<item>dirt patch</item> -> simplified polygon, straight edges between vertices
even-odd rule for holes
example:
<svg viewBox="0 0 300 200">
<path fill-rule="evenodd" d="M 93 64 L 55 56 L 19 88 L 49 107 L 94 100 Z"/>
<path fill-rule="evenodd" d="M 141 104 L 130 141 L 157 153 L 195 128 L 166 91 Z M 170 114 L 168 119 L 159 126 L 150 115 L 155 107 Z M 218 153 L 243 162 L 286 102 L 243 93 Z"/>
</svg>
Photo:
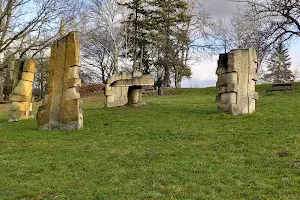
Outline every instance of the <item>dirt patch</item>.
<svg viewBox="0 0 300 200">
<path fill-rule="evenodd" d="M 279 157 L 288 157 L 292 155 L 291 153 L 287 152 L 278 152 L 277 155 Z"/>
<path fill-rule="evenodd" d="M 0 140 L 0 145 L 3 144 L 5 144 L 7 142 L 3 140 Z"/>
<path fill-rule="evenodd" d="M 295 167 L 300 168 L 300 160 L 296 160 L 291 163 L 295 166 Z"/>
</svg>

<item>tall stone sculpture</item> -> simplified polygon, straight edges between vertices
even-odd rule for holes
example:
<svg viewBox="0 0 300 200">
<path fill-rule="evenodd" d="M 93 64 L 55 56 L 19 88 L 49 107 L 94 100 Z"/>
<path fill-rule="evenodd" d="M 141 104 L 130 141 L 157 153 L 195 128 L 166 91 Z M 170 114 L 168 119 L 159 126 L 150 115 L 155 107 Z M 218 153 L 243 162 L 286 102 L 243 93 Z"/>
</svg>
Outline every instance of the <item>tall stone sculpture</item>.
<svg viewBox="0 0 300 200">
<path fill-rule="evenodd" d="M 142 100 L 142 86 L 153 85 L 154 85 L 154 78 L 150 75 L 144 75 L 140 72 L 135 71 L 131 74 L 128 74 L 124 72 L 112 75 L 108 81 L 106 85 L 105 91 L 106 99 L 106 106 L 108 107 L 112 107 L 123 106 L 127 104 L 135 106 L 138 106 L 144 104 Z"/>
<path fill-rule="evenodd" d="M 255 90 L 255 82 L 258 78 L 257 69 L 257 58 L 256 51 L 251 48 L 249 49 L 243 49 L 233 50 L 226 54 L 220 54 L 218 62 L 218 67 L 216 73 L 218 76 L 217 86 L 218 90 L 217 103 L 218 101 L 218 108 L 220 112 L 228 112 L 234 115 L 243 114 L 249 114 L 255 112 L 255 102 L 258 98 L 258 94 Z"/>
<path fill-rule="evenodd" d="M 49 68 L 49 78 L 46 89 L 47 93 L 44 97 L 42 106 L 39 107 L 37 117 L 38 126 L 42 130 L 64 130 L 79 129 L 83 127 L 83 104 L 80 98 L 79 89 L 81 85 L 81 80 L 79 77 L 78 71 L 80 64 L 80 56 L 78 34 L 75 32 L 70 32 L 69 34 L 53 43 L 51 49 L 51 54 Z"/>
<path fill-rule="evenodd" d="M 24 59 L 26 60 L 21 60 L 17 61 L 14 68 L 13 77 L 13 90 L 11 98 L 12 104 L 11 103 L 11 108 L 9 114 L 9 121 L 17 121 L 30 118 L 33 118 L 32 107 L 32 87 L 34 78 L 34 74 L 36 70 L 36 63 L 34 59 Z"/>
</svg>

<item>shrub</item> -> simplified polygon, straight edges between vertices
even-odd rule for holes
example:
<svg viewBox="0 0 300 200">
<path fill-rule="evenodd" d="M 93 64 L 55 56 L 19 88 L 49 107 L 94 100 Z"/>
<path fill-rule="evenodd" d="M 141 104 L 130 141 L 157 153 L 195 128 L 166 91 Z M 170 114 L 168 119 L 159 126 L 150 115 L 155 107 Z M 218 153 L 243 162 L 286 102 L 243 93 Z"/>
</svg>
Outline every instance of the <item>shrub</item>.
<svg viewBox="0 0 300 200">
<path fill-rule="evenodd" d="M 80 95 L 82 96 L 86 96 L 90 93 L 98 92 L 106 90 L 105 89 L 105 84 L 86 84 L 88 85 L 84 85 L 80 87 Z"/>
</svg>

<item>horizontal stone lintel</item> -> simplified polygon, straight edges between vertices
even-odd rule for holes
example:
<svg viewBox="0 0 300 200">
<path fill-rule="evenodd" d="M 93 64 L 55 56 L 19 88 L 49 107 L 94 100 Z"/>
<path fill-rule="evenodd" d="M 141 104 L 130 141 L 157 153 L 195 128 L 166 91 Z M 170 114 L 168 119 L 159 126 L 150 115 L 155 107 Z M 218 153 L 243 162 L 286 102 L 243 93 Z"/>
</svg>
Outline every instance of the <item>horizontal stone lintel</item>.
<svg viewBox="0 0 300 200">
<path fill-rule="evenodd" d="M 114 82 L 110 84 L 110 86 L 115 87 L 120 87 L 137 86 L 149 86 L 154 85 L 154 78 L 152 77 L 148 77 L 142 76 L 142 77 L 127 79 L 123 79 L 115 81 Z"/>
</svg>

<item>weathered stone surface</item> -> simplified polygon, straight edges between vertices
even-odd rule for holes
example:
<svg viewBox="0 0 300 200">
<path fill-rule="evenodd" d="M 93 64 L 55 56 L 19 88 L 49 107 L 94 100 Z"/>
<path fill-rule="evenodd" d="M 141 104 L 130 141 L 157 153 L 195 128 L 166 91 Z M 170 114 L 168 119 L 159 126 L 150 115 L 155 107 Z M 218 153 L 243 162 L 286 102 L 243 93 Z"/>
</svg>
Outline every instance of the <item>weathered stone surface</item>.
<svg viewBox="0 0 300 200">
<path fill-rule="evenodd" d="M 70 67 L 68 75 L 69 80 L 70 79 L 79 79 L 79 77 L 78 70 L 79 70 L 78 66 L 72 66 L 74 67 Z"/>
<path fill-rule="evenodd" d="M 229 85 L 224 85 L 218 86 L 218 93 L 223 94 L 221 93 L 226 93 L 233 92 L 238 93 L 238 85 L 234 84 L 227 84 Z"/>
<path fill-rule="evenodd" d="M 12 102 L 11 106 L 11 110 L 10 108 L 11 112 L 12 110 L 17 111 L 26 111 L 31 109 L 32 112 L 32 107 L 30 102 L 14 102 L 16 101 Z"/>
<path fill-rule="evenodd" d="M 23 67 L 23 72 L 28 72 L 35 73 L 36 71 L 36 63 L 34 59 L 29 59 L 25 60 L 25 63 Z"/>
<path fill-rule="evenodd" d="M 74 127 L 71 129 L 78 129 L 82 127 L 83 125 L 83 102 L 80 100 L 69 100 L 71 101 L 66 101 L 66 106 L 62 108 L 62 112 L 60 116 L 60 121 L 64 126 L 65 127 Z M 62 128 L 65 129 L 69 129 L 67 128 Z M 74 109 L 75 108 L 77 109 Z"/>
<path fill-rule="evenodd" d="M 154 82 L 154 80 L 152 76 L 141 76 L 139 77 L 134 77 L 129 79 L 125 79 L 117 80 L 111 84 L 111 86 L 116 87 L 121 87 L 138 86 L 145 86 L 152 85 Z"/>
<path fill-rule="evenodd" d="M 11 99 L 12 102 L 10 111 L 9 116 L 9 121 L 17 121 L 26 119 L 31 118 L 33 117 L 32 112 L 32 83 L 34 78 L 34 74 L 36 67 L 36 63 L 34 59 L 28 59 L 26 60 L 21 60 L 17 61 L 13 71 L 13 85 L 14 85 L 12 94 Z"/>
<path fill-rule="evenodd" d="M 32 82 L 28 81 L 20 80 L 18 84 L 13 91 L 13 94 L 27 96 L 31 96 L 32 92 Z"/>
<path fill-rule="evenodd" d="M 231 51 L 227 54 L 220 54 L 218 63 L 218 67 L 216 73 L 218 76 L 217 86 L 218 90 L 217 102 L 219 103 L 218 108 L 220 112 L 229 112 L 235 115 L 240 114 L 244 114 L 251 113 L 255 111 L 255 102 L 258 98 L 258 94 L 255 90 L 255 82 L 258 78 L 257 69 L 257 60 L 256 53 L 254 49 L 239 49 Z"/>
<path fill-rule="evenodd" d="M 138 103 L 142 102 L 142 93 L 141 86 L 139 86 L 137 87 L 129 88 L 128 98 L 128 102 L 133 105 L 136 104 L 140 104 Z"/>
<path fill-rule="evenodd" d="M 23 120 L 27 119 L 32 118 L 32 113 L 29 112 L 31 111 L 10 111 L 9 115 L 9 119 L 8 121 L 10 122 Z"/>
<path fill-rule="evenodd" d="M 80 99 L 79 87 L 78 89 L 78 87 L 75 87 L 67 89 L 66 98 L 66 100 L 69 100 Z"/>
<path fill-rule="evenodd" d="M 12 74 L 12 90 L 16 87 L 18 83 L 21 79 L 22 75 L 22 69 L 24 64 L 24 60 L 17 60 L 15 63 Z"/>
<path fill-rule="evenodd" d="M 17 95 L 13 95 L 15 94 L 12 95 L 10 100 L 12 101 L 23 102 L 31 102 L 32 97 L 31 96 Z"/>
<path fill-rule="evenodd" d="M 220 103 L 223 104 L 236 104 L 237 102 L 237 93 L 223 93 L 221 96 L 221 98 Z"/>
<path fill-rule="evenodd" d="M 34 78 L 34 73 L 28 72 L 23 72 L 22 75 L 22 80 L 27 81 L 33 82 Z"/>
<path fill-rule="evenodd" d="M 37 122 L 38 121 L 39 128 L 43 130 L 49 130 L 50 128 L 50 110 L 48 106 L 49 105 L 43 105 L 38 108 Z"/>
<path fill-rule="evenodd" d="M 81 80 L 79 77 L 78 71 L 80 64 L 80 56 L 78 35 L 74 32 L 70 32 L 69 34 L 53 43 L 51 49 L 50 63 L 48 69 L 50 74 L 46 90 L 48 94 L 46 94 L 43 101 L 43 105 L 39 108 L 37 116 L 38 125 L 41 130 L 62 130 L 81 129 L 83 126 L 83 121 L 82 102 L 80 99 L 79 88 L 81 85 Z"/>
<path fill-rule="evenodd" d="M 71 78 L 73 79 L 68 79 L 68 86 L 69 88 L 76 87 L 81 87 L 81 79 L 79 78 Z"/>
<path fill-rule="evenodd" d="M 132 77 L 141 77 L 143 75 L 142 72 L 138 71 L 134 71 L 132 74 Z"/>
<path fill-rule="evenodd" d="M 228 73 L 220 74 L 218 78 L 217 85 L 218 86 L 222 86 L 226 85 L 225 86 L 230 84 L 233 85 L 231 84 L 237 85 L 238 79 L 238 74 L 235 72 L 231 73 Z"/>
<path fill-rule="evenodd" d="M 134 106 L 143 105 L 142 98 L 142 86 L 153 85 L 154 85 L 154 78 L 150 75 L 144 75 L 143 76 L 141 72 L 134 72 L 131 74 L 127 74 L 124 72 L 121 73 L 115 74 L 111 76 L 111 77 L 108 81 L 105 88 L 106 102 L 106 106 L 109 107 L 125 106 L 127 103 Z"/>
</svg>

